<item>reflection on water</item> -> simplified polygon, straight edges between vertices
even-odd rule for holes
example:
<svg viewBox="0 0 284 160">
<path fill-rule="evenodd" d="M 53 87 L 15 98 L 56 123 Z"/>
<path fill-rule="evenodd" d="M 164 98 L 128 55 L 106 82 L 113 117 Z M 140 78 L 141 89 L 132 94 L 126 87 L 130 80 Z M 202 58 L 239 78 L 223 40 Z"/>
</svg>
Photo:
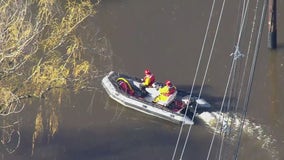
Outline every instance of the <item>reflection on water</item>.
<svg viewBox="0 0 284 160">
<path fill-rule="evenodd" d="M 32 151 L 31 155 L 33 156 L 37 149 L 37 144 L 48 143 L 52 142 L 53 138 L 56 134 L 61 125 L 59 118 L 62 113 L 61 112 L 62 108 L 60 106 L 65 105 L 62 102 L 64 98 L 66 104 L 67 97 L 73 92 L 68 90 L 63 91 L 62 89 L 54 89 L 41 103 L 36 115 L 34 122 L 34 129 L 32 139 Z M 90 81 L 88 86 L 84 86 L 84 88 L 94 93 L 90 99 L 90 101 L 87 110 L 88 113 L 95 114 L 94 108 L 93 108 L 98 98 L 102 93 L 102 90 L 100 90 L 100 77 L 102 77 L 112 69 L 112 53 L 109 43 L 103 34 L 98 33 L 93 37 L 92 41 L 95 42 L 94 46 L 90 45 L 91 59 L 92 65 L 95 65 L 95 69 L 90 76 L 92 81 Z M 80 91 L 76 94 L 80 95 Z"/>
<path fill-rule="evenodd" d="M 279 117 L 282 117 L 279 114 L 282 112 L 279 112 L 281 107 L 281 103 L 280 99 L 281 93 L 283 93 L 281 86 L 278 86 L 283 84 L 279 83 L 279 79 L 280 75 L 278 74 L 282 73 L 277 71 L 280 69 L 277 69 L 283 67 L 283 63 L 278 63 L 277 62 L 280 55 L 278 55 L 276 51 L 271 51 L 270 56 L 269 67 L 269 71 L 268 76 L 270 80 L 271 92 L 270 96 L 271 100 L 271 108 L 270 106 L 271 112 L 271 116 L 274 120 L 276 122 Z M 278 65 L 280 64 L 280 67 Z"/>
<path fill-rule="evenodd" d="M 269 89 L 270 96 L 269 94 L 270 102 L 268 108 L 269 109 L 268 114 L 270 118 L 271 127 L 270 125 L 271 130 L 274 130 L 278 132 L 273 132 L 277 137 L 278 148 L 283 148 L 284 146 L 283 140 L 284 138 L 282 132 L 283 134 L 284 120 L 283 115 L 284 111 L 283 107 L 284 103 L 283 104 L 284 94 L 283 82 L 284 80 L 284 55 L 280 51 L 284 49 L 279 48 L 279 50 L 269 52 L 270 59 L 269 60 L 269 66 L 268 79 L 270 90 Z M 280 153 L 283 158 L 284 155 L 281 151 Z"/>
<path fill-rule="evenodd" d="M 1 157 L 5 159 L 29 159 L 32 157 L 42 157 L 45 153 L 41 153 L 43 144 L 50 145 L 54 142 L 54 137 L 60 130 L 62 112 L 62 100 L 66 103 L 67 96 L 73 92 L 67 89 L 63 92 L 61 88 L 57 89 L 55 88 L 46 93 L 45 95 L 38 104 L 36 99 L 22 100 L 22 102 L 27 102 L 27 105 L 19 105 L 16 107 L 12 107 L 8 111 L 13 111 L 13 115 L 9 112 L 4 112 L 1 116 L 1 147 L 0 145 L 1 153 Z M 95 66 L 90 71 L 88 85 L 80 86 L 80 87 L 77 93 L 80 98 L 80 90 L 88 90 L 94 93 L 91 99 L 88 110 L 89 113 L 94 113 L 94 107 L 97 102 L 97 97 L 103 93 L 100 89 L 100 78 L 110 71 L 112 68 L 112 53 L 110 45 L 107 39 L 102 33 L 95 29 L 96 33 L 90 37 L 88 37 L 90 41 L 84 46 L 89 57 L 89 61 L 92 66 Z M 25 132 L 24 141 L 22 135 L 23 131 L 26 127 L 29 130 Z M 25 155 L 18 156 L 17 155 L 25 150 Z M 18 121 L 16 117 L 22 117 Z M 34 126 L 31 128 L 26 126 L 30 125 Z M 30 137 L 26 135 L 32 132 Z M 52 155 L 56 153 L 56 151 L 52 151 Z M 33 103 L 28 103 L 31 100 Z M 27 124 L 27 119 L 30 121 Z M 16 154 L 13 152 L 17 151 Z"/>
<path fill-rule="evenodd" d="M 1 125 L 0 123 L 1 134 L 1 138 L 0 149 L 2 149 L 6 151 L 7 153 L 11 154 L 15 152 L 18 148 L 20 144 L 21 140 L 21 132 L 20 130 L 21 122 L 17 117 L 23 110 L 25 108 L 25 104 L 20 103 L 19 99 L 18 99 L 15 97 L 14 96 L 15 100 L 16 98 L 15 103 L 11 103 L 7 108 L 1 110 L 0 113 L 0 117 L 2 121 Z"/>
<path fill-rule="evenodd" d="M 12 123 L 11 124 L 10 119 L 7 119 L 3 121 L 1 127 L 1 144 L 0 148 L 1 150 L 5 150 L 7 153 L 11 154 L 17 150 L 20 144 L 21 138 L 21 136 L 19 128 L 19 121 L 12 121 Z"/>
<path fill-rule="evenodd" d="M 41 107 L 40 105 L 39 110 L 36 116 L 35 121 L 35 127 L 32 139 L 32 152 L 31 154 L 33 155 L 35 147 L 35 144 L 36 140 L 40 139 L 40 136 L 42 136 L 44 129 L 43 125 L 42 110 L 42 105 Z"/>
<path fill-rule="evenodd" d="M 45 139 L 47 139 L 46 143 L 50 143 L 50 142 L 53 138 L 53 137 L 58 130 L 59 126 L 59 114 L 62 98 L 60 95 L 58 99 L 55 99 L 55 97 L 51 95 L 50 97 L 52 97 L 56 100 L 51 100 L 51 99 L 47 101 L 42 103 L 39 107 L 34 121 L 34 129 L 32 139 L 31 155 L 33 156 L 34 155 L 34 151 L 37 149 L 37 145 Z"/>
</svg>

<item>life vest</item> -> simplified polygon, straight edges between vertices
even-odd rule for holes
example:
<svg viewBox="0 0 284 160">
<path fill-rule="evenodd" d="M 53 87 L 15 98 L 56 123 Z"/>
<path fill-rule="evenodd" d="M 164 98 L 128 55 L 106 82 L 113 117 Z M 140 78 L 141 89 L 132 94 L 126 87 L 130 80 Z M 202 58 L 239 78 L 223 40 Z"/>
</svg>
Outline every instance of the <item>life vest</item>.
<svg viewBox="0 0 284 160">
<path fill-rule="evenodd" d="M 161 91 L 161 94 L 168 97 L 169 96 L 173 94 L 174 92 L 175 94 L 176 88 L 173 86 L 169 86 L 171 87 L 167 86 L 164 86 Z"/>
<path fill-rule="evenodd" d="M 155 97 L 155 100 L 154 98 L 153 102 L 161 104 L 165 106 L 167 106 L 170 102 L 171 104 L 172 100 L 176 97 L 174 97 L 176 92 L 176 88 L 174 86 L 168 87 L 170 86 L 165 86 L 159 89 L 159 91 L 160 92 L 159 96 Z"/>
<path fill-rule="evenodd" d="M 169 96 L 175 92 L 176 92 L 176 87 L 172 86 L 170 87 L 169 88 L 168 96 Z"/>
<path fill-rule="evenodd" d="M 143 81 L 145 86 L 146 85 L 147 86 L 151 86 L 155 81 L 155 76 L 152 74 L 148 74 L 144 77 Z M 149 81 L 149 83 L 148 84 L 144 82 L 146 82 Z"/>
</svg>

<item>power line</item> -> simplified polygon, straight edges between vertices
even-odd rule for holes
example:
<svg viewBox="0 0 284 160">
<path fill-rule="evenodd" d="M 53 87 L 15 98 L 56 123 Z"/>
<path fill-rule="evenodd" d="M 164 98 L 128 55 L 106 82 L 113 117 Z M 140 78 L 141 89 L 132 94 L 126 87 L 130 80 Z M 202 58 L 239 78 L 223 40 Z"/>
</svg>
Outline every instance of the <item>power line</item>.
<svg viewBox="0 0 284 160">
<path fill-rule="evenodd" d="M 233 89 L 234 85 L 236 88 L 235 84 L 236 74 L 237 62 L 235 62 L 238 58 L 243 56 L 244 55 L 239 52 L 240 42 L 242 38 L 244 27 L 245 21 L 246 23 L 247 12 L 250 0 L 243 0 L 243 4 L 241 18 L 239 33 L 237 43 L 235 47 L 235 52 L 230 55 L 234 55 L 233 59 L 233 63 L 229 78 L 228 79 L 228 85 L 230 85 L 228 100 L 226 113 L 227 112 L 228 113 L 230 112 L 231 100 Z M 227 114 L 225 117 L 223 113 L 222 122 L 222 123 L 224 126 L 221 127 L 222 131 L 226 133 L 228 128 L 229 127 L 230 130 L 231 126 L 228 126 L 230 115 L 231 114 Z M 225 136 L 225 134 L 222 134 L 221 144 L 219 150 L 219 160 L 221 160 L 222 156 L 223 145 Z M 217 128 L 217 125 L 216 126 L 213 138 L 215 136 Z M 226 98 L 226 93 L 223 98 L 224 101 Z M 223 103 L 220 112 L 222 112 L 222 109 L 224 104 Z M 220 122 L 218 120 L 217 124 Z M 213 143 L 212 141 L 211 146 Z M 224 127 L 226 127 L 226 128 L 222 128 Z"/>
<path fill-rule="evenodd" d="M 232 95 L 233 86 L 235 83 L 235 79 L 236 65 L 237 67 L 236 61 L 239 57 L 243 56 L 240 51 L 239 47 L 242 37 L 245 21 L 246 23 L 247 12 L 250 0 L 244 0 L 243 6 L 240 23 L 240 28 L 236 45 L 234 53 L 230 54 L 234 56 L 233 59 L 226 87 L 221 106 L 220 113 L 222 112 L 224 106 L 225 100 L 226 94 L 227 96 L 228 88 L 230 91 L 230 98 Z M 215 0 L 214 0 L 212 6 L 207 26 L 206 31 L 203 42 L 200 55 L 196 69 L 193 84 L 191 89 L 189 98 L 191 98 L 196 79 L 199 72 L 200 63 L 203 55 L 205 43 L 207 39 L 208 32 L 211 22 L 213 12 L 215 5 Z M 221 21 L 226 0 L 223 0 L 222 8 L 219 17 L 218 23 L 215 34 L 207 64 L 198 98 L 200 99 L 203 88 L 211 59 L 217 36 L 219 30 L 219 26 Z M 252 66 L 247 91 L 248 96 L 245 97 L 245 106 L 243 116 L 242 124 L 241 129 L 243 127 L 244 119 L 246 115 L 247 106 L 251 88 L 252 83 L 253 71 L 255 67 L 256 55 L 258 51 L 260 38 L 260 30 L 262 30 L 262 25 L 259 30 L 258 38 L 257 39 L 257 43 L 258 47 L 255 48 L 255 52 Z M 187 134 L 179 159 L 182 160 L 183 156 L 188 140 L 192 127 L 190 124 Z M 173 154 L 172 160 L 174 160 L 176 155 L 177 150 L 180 140 L 184 124 L 181 124 L 181 126 L 179 134 Z M 246 68 L 247 67 L 248 57 L 247 57 L 242 77 L 241 88 L 240 88 L 237 101 L 236 106 L 238 106 L 240 98 L 241 90 L 244 80 Z M 249 56 L 250 50 L 256 19 L 256 11 L 255 12 L 250 39 L 248 48 L 247 52 Z M 213 144 L 218 126 L 220 121 L 218 120 L 216 125 L 214 134 L 212 138 L 210 146 L 207 157 L 207 160 L 209 159 Z M 224 139 L 224 135 L 223 135 L 220 148 L 219 149 L 219 160 L 222 158 L 222 154 Z M 237 159 L 237 157 L 242 131 L 240 131 L 239 134 L 238 147 L 235 155 Z M 196 104 L 192 120 L 194 120 L 197 110 L 199 104 Z M 229 98 L 227 111 L 228 113 L 231 101 Z M 258 5 L 259 0 L 257 0 L 256 7 L 257 11 Z M 188 110 L 188 105 L 185 112 L 185 117 Z M 225 119 L 222 113 L 222 122 Z M 263 26 L 263 19 L 260 20 Z M 263 18 L 263 11 L 262 13 L 262 18 Z M 229 119 L 229 117 L 226 118 Z"/>
<path fill-rule="evenodd" d="M 223 1 L 217 24 L 215 33 L 214 37 L 210 51 L 209 57 L 208 60 L 205 71 L 203 78 L 203 79 L 200 90 L 198 97 L 199 99 L 201 96 L 201 95 L 204 85 L 205 81 L 208 71 L 211 60 L 217 37 L 217 36 L 219 32 L 220 25 L 223 14 L 225 4 L 226 0 L 223 0 Z M 190 126 L 187 133 L 186 139 L 183 146 L 182 152 L 180 156 L 180 160 L 182 160 L 188 140 L 190 132 L 191 132 L 192 126 L 191 124 Z M 198 103 L 196 103 L 194 112 L 192 120 L 194 120 L 197 110 L 198 106 Z"/>
<path fill-rule="evenodd" d="M 256 1 L 256 6 L 254 11 L 255 11 L 253 20 L 251 33 L 250 38 L 248 45 L 247 54 L 245 63 L 243 72 L 240 86 L 240 90 L 239 91 L 237 100 L 236 105 L 235 111 L 237 111 L 237 107 L 238 108 L 241 95 L 244 82 L 246 70 L 250 53 L 251 49 L 251 46 L 254 32 L 257 14 L 259 2 L 259 0 Z"/>
<path fill-rule="evenodd" d="M 191 97 L 193 92 L 193 88 L 194 88 L 197 77 L 197 75 L 199 72 L 199 71 L 201 60 L 203 56 L 205 46 L 208 35 L 208 33 L 210 26 L 213 13 L 216 1 L 217 0 L 214 0 L 212 4 L 209 18 L 206 30 L 204 37 L 203 43 L 201 49 L 199 58 L 193 82 L 190 93 L 189 99 L 189 101 Z M 182 123 L 180 129 L 176 144 L 172 157 L 172 160 L 174 160 L 176 154 L 177 148 L 179 144 L 180 139 L 184 125 L 184 123 Z M 183 116 L 186 116 L 188 111 L 189 105 L 189 103 L 186 108 L 185 115 Z"/>
<path fill-rule="evenodd" d="M 253 80 L 255 70 L 256 62 L 258 54 L 258 53 L 260 46 L 261 37 L 264 23 L 265 17 L 267 10 L 267 5 L 268 1 L 266 0 L 263 1 L 263 6 L 261 18 L 260 25 L 258 32 L 256 44 L 255 48 L 254 53 L 252 64 L 249 77 L 248 86 L 246 91 L 246 95 L 244 103 L 244 108 L 243 113 L 242 122 L 240 126 L 240 129 L 238 142 L 237 149 L 235 153 L 235 160 L 239 159 L 238 158 L 238 155 L 242 133 L 245 119 L 247 112 L 249 100 L 251 93 L 251 91 Z"/>
</svg>

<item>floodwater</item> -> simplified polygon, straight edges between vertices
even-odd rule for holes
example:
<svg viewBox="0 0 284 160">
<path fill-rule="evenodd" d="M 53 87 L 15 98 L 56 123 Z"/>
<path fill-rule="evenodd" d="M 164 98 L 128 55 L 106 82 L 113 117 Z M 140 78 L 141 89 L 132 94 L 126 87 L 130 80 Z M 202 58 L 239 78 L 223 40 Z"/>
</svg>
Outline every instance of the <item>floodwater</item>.
<svg viewBox="0 0 284 160">
<path fill-rule="evenodd" d="M 22 113 L 9 118 L 17 120 L 20 139 L 19 148 L 9 155 L 9 147 L 13 148 L 13 143 L 9 146 L 1 147 L 1 159 L 21 160 L 25 159 L 92 160 L 161 160 L 172 159 L 180 130 L 180 126 L 169 122 L 145 115 L 122 106 L 109 98 L 100 85 L 101 76 L 93 85 L 96 89 L 85 90 L 77 94 L 66 93 L 61 104 L 55 106 L 56 96 L 48 100 L 36 101 L 26 105 Z M 144 69 L 148 68 L 156 75 L 156 79 L 163 81 L 169 79 L 174 82 L 177 86 L 187 90 L 191 89 L 205 33 L 212 2 L 183 0 L 181 1 L 163 0 L 147 1 L 135 0 L 110 0 L 102 1 L 97 15 L 88 19 L 82 28 L 82 34 L 86 34 L 84 42 L 91 46 L 96 36 L 101 35 L 106 45 L 105 57 L 96 59 L 101 73 L 105 74 L 111 70 L 122 72 L 130 75 L 143 76 Z M 278 48 L 275 52 L 267 49 L 267 27 L 265 23 L 250 99 L 238 156 L 238 160 L 279 160 L 284 159 L 283 151 L 284 147 L 284 119 L 282 115 L 284 111 L 284 85 L 284 32 L 283 11 L 284 1 L 278 1 L 279 10 L 278 17 Z M 239 28 L 240 11 L 238 3 L 229 1 L 225 4 L 223 18 L 220 24 L 219 31 L 202 94 L 208 101 L 216 106 L 221 104 L 230 69 L 232 58 L 230 54 L 234 52 Z M 181 150 L 189 127 L 183 127 L 175 158 L 202 160 L 207 158 L 215 127 L 209 124 L 213 113 L 203 113 L 197 120 L 197 124 L 191 127 L 188 141 L 183 156 Z M 234 159 L 239 138 L 233 133 L 228 136 L 221 146 L 222 136 L 217 133 L 208 159 Z M 212 18 L 212 26 L 208 33 L 208 44 L 204 47 L 205 57 L 201 62 L 199 75 L 196 80 L 196 94 L 201 85 L 222 4 L 218 2 Z M 256 2 L 251 2 L 248 12 L 250 20 L 247 25 L 239 50 L 245 54 L 248 47 L 248 40 L 250 36 L 254 10 L 256 9 Z M 42 117 L 43 125 L 38 137 L 35 131 L 39 131 L 35 126 L 37 118 Z M 58 127 L 54 133 L 49 129 L 56 124 Z M 258 2 L 258 9 L 261 9 L 262 2 Z M 238 114 L 235 119 L 241 119 Z M 14 140 L 19 134 L 15 134 Z"/>
</svg>

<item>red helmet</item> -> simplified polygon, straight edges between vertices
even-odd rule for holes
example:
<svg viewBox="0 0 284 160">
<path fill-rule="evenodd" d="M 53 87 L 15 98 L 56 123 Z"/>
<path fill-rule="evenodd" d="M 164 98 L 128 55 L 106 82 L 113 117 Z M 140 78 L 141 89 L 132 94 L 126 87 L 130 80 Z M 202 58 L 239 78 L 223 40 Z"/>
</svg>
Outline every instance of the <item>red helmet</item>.
<svg viewBox="0 0 284 160">
<path fill-rule="evenodd" d="M 172 86 L 172 85 L 171 81 L 167 80 L 166 83 L 167 86 Z"/>
<path fill-rule="evenodd" d="M 151 74 L 150 70 L 147 69 L 143 72 L 146 74 Z"/>
</svg>

